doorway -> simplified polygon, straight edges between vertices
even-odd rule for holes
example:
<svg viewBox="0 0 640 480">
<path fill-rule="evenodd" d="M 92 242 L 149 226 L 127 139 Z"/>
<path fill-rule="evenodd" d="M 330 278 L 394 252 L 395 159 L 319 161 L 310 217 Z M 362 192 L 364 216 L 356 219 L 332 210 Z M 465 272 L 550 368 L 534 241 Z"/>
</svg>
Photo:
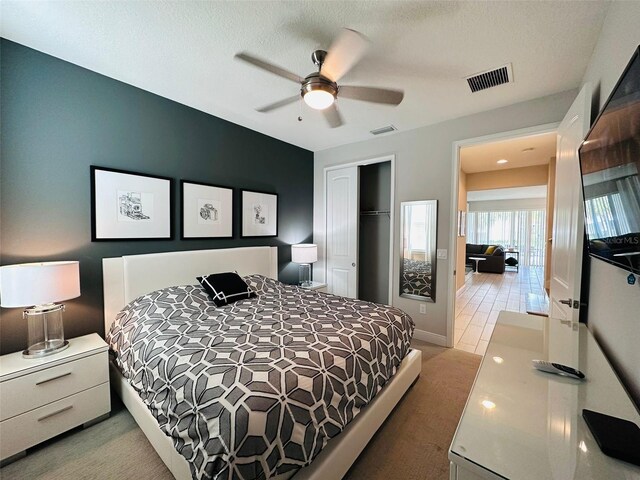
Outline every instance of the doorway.
<svg viewBox="0 0 640 480">
<path fill-rule="evenodd" d="M 553 198 L 557 123 L 458 142 L 454 146 L 454 203 L 458 208 L 453 213 L 451 250 L 455 260 L 455 275 L 450 280 L 450 302 L 448 316 L 448 345 L 474 353 L 483 355 L 500 310 L 527 312 L 527 300 L 544 315 L 548 277 L 545 267 L 550 265 L 547 253 L 553 218 Z"/>
<path fill-rule="evenodd" d="M 326 254 L 326 269 L 325 276 L 328 293 L 386 304 L 392 303 L 393 239 L 394 211 L 394 155 L 325 168 Z"/>
</svg>

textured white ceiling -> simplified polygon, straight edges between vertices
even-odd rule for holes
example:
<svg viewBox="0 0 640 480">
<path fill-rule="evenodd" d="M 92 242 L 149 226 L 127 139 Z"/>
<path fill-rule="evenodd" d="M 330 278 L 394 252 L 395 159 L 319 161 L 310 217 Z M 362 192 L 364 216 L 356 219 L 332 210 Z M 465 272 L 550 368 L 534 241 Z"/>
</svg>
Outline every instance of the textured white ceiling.
<svg viewBox="0 0 640 480">
<path fill-rule="evenodd" d="M 549 164 L 550 158 L 556 155 L 556 132 L 523 137 L 471 146 L 462 148 L 460 152 L 460 163 L 462 171 L 466 173 L 473 173 Z M 496 164 L 499 159 L 506 159 L 509 163 L 501 164 Z"/>
<path fill-rule="evenodd" d="M 371 138 L 370 130 L 392 123 L 402 131 L 578 87 L 595 44 L 608 6 L 602 1 L 413 2 L 255 1 L 68 1 L 2 0 L 1 5 L 1 36 L 16 42 L 282 140 L 314 151 Z M 372 42 L 372 47 L 361 63 L 342 79 L 342 84 L 357 84 L 405 89 L 404 103 L 397 107 L 375 105 L 342 98 L 338 103 L 347 125 L 336 129 L 328 128 L 320 113 L 295 103 L 271 114 L 258 113 L 254 109 L 297 93 L 297 85 L 233 59 L 235 52 L 246 51 L 304 76 L 314 70 L 309 54 L 318 47 L 326 48 L 342 26 L 363 32 Z M 515 83 L 471 95 L 463 77 L 502 65 L 512 61 Z M 303 122 L 296 120 L 302 110 Z"/>
</svg>

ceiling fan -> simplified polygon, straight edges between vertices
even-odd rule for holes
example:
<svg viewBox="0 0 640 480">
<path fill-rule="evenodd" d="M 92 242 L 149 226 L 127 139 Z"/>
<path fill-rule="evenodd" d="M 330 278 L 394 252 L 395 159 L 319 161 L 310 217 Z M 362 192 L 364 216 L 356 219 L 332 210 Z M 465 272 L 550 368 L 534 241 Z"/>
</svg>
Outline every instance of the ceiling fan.
<svg viewBox="0 0 640 480">
<path fill-rule="evenodd" d="M 404 91 L 362 86 L 340 85 L 336 84 L 363 56 L 369 44 L 368 39 L 357 31 L 345 28 L 334 41 L 328 51 L 320 50 L 313 51 L 311 58 L 314 64 L 318 67 L 318 71 L 310 74 L 303 78 L 282 68 L 244 52 L 236 54 L 235 58 L 284 78 L 294 81 L 300 85 L 300 94 L 275 102 L 256 110 L 265 113 L 298 101 L 301 96 L 307 105 L 314 109 L 321 110 L 331 128 L 339 127 L 344 123 L 335 103 L 337 96 L 358 100 L 391 105 L 398 105 L 403 100 Z"/>
</svg>

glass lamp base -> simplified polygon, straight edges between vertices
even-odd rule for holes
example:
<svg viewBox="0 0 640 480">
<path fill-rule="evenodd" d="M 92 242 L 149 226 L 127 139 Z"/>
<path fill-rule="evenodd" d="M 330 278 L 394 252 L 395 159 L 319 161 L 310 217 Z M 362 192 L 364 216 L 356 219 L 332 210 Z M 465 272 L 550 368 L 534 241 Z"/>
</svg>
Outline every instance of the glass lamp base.
<svg viewBox="0 0 640 480">
<path fill-rule="evenodd" d="M 69 342 L 65 340 L 56 339 L 31 345 L 28 349 L 22 352 L 22 356 L 25 358 L 38 358 L 58 353 L 64 350 L 69 347 Z"/>
<path fill-rule="evenodd" d="M 23 313 L 23 317 L 28 321 L 28 336 L 27 349 L 22 352 L 23 358 L 39 358 L 57 353 L 68 347 L 69 343 L 65 340 L 64 335 L 62 313 L 64 310 L 64 305 L 58 304 L 45 304 L 26 309 Z"/>
<path fill-rule="evenodd" d="M 308 287 L 312 285 L 310 278 L 310 272 L 311 268 L 310 264 L 299 264 L 299 285 L 303 287 Z"/>
</svg>

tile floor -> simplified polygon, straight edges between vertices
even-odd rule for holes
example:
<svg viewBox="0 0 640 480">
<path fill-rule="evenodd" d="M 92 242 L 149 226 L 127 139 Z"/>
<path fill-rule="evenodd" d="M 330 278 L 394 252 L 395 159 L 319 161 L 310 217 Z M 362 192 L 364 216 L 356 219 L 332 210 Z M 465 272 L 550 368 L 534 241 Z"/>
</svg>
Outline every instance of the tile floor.
<svg viewBox="0 0 640 480">
<path fill-rule="evenodd" d="M 528 292 L 544 296 L 544 271 L 542 267 L 520 267 L 519 272 L 507 271 L 503 274 L 480 273 L 476 275 L 471 273 L 467 275 L 465 285 L 458 290 L 456 297 L 456 314 L 454 336 L 455 348 L 478 354 L 484 355 L 500 310 L 506 310 L 526 313 L 526 299 Z"/>
</svg>

